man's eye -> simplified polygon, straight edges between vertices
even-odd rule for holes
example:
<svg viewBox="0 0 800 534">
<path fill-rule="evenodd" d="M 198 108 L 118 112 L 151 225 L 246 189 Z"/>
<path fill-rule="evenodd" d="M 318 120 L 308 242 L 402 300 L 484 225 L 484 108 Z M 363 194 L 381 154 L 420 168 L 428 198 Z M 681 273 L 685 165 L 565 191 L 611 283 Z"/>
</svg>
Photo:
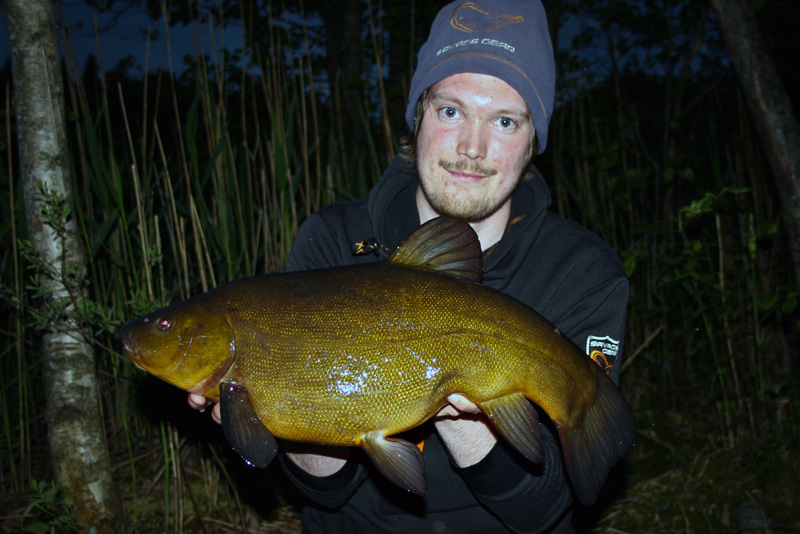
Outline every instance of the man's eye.
<svg viewBox="0 0 800 534">
<path fill-rule="evenodd" d="M 454 118 L 458 116 L 458 111 L 456 108 L 450 107 L 445 107 L 440 110 L 440 114 L 445 118 Z"/>
<path fill-rule="evenodd" d="M 514 129 L 516 126 L 516 122 L 513 120 L 509 118 L 505 117 L 502 117 L 498 119 L 498 125 L 503 129 Z"/>
</svg>

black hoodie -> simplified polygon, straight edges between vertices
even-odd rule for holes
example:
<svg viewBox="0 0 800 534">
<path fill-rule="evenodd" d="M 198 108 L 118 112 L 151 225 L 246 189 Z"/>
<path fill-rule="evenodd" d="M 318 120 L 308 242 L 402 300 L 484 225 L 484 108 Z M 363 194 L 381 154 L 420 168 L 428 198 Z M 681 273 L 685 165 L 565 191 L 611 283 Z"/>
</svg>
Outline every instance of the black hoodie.
<svg viewBox="0 0 800 534">
<path fill-rule="evenodd" d="M 344 468 L 329 477 L 312 477 L 281 454 L 281 460 L 289 476 L 313 501 L 303 511 L 304 532 L 349 533 L 399 532 L 412 533 L 570 532 L 572 494 L 565 474 L 557 438 L 545 422 L 541 431 L 546 458 L 542 465 L 526 464 L 502 439 L 480 463 L 461 470 L 452 461 L 431 425 L 426 425 L 412 440 L 423 437 L 428 494 L 424 499 L 396 487 L 379 475 L 363 452 L 355 448 Z M 618 257 L 608 245 L 584 228 L 547 210 L 552 200 L 541 175 L 533 168 L 534 178 L 522 182 L 514 194 L 508 226 L 501 240 L 483 253 L 483 284 L 511 295 L 540 313 L 608 370 L 614 382 L 618 381 L 629 286 Z M 418 178 L 414 164 L 396 157 L 367 199 L 328 205 L 308 218 L 297 233 L 287 266 L 288 271 L 347 265 L 383 260 L 420 224 L 415 200 Z M 373 252 L 353 254 L 358 249 Z"/>
</svg>

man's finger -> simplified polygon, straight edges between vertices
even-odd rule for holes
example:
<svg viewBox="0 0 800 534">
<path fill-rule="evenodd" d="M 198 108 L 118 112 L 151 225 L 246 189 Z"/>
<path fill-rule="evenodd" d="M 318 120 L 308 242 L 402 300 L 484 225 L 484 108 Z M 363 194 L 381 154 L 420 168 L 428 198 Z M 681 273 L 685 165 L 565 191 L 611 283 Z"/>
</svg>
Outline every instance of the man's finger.
<svg viewBox="0 0 800 534">
<path fill-rule="evenodd" d="M 188 399 L 188 403 L 192 408 L 197 409 L 202 411 L 209 404 L 208 400 L 204 397 L 200 395 L 193 394 L 189 394 Z"/>
<path fill-rule="evenodd" d="M 463 412 L 471 413 L 476 414 L 481 412 L 477 405 L 468 400 L 467 398 L 460 394 L 455 393 L 448 396 L 448 402 L 454 406 L 458 411 Z"/>
</svg>

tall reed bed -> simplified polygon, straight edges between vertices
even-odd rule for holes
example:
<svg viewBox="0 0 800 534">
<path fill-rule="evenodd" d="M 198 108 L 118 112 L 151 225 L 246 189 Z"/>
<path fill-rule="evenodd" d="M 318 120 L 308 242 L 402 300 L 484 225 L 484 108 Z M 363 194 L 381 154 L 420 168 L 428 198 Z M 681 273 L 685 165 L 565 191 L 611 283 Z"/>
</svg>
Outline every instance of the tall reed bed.
<svg viewBox="0 0 800 534">
<path fill-rule="evenodd" d="M 285 25 L 271 21 L 267 45 L 243 43 L 235 54 L 217 45 L 224 40 L 212 17 L 194 19 L 197 51 L 190 66 L 179 73 L 171 62 L 154 68 L 155 58 L 147 58 L 144 78 L 134 79 L 118 73 L 106 74 L 99 49 L 98 70 L 82 72 L 71 51 L 69 28 L 65 28 L 67 96 L 71 125 L 72 170 L 76 201 L 73 216 L 78 218 L 88 252 L 87 273 L 92 299 L 85 307 L 86 334 L 97 346 L 100 397 L 112 463 L 134 522 L 168 525 L 176 531 L 247 530 L 254 506 L 276 505 L 271 512 L 273 532 L 297 530 L 296 514 L 284 512 L 280 476 L 269 470 L 262 476 L 275 482 L 258 504 L 246 506 L 236 492 L 243 479 L 254 478 L 229 451 L 209 416 L 190 413 L 184 395 L 142 375 L 122 356 L 116 330 L 124 322 L 147 311 L 203 292 L 221 283 L 249 275 L 282 270 L 299 224 L 305 216 L 341 196 L 362 195 L 379 176 L 377 153 L 362 161 L 350 161 L 351 176 L 344 178 L 341 163 L 347 139 L 333 134 L 332 111 L 316 94 L 310 49 L 298 54 Z M 36 295 L 35 268 L 16 245 L 26 237 L 11 149 L 2 174 L 5 184 L 2 276 L 4 287 L 4 339 L 0 367 L 2 450 L 0 465 L 0 486 L 4 495 L 26 492 L 32 479 L 47 478 L 46 430 L 43 425 L 44 390 L 35 321 L 47 322 L 47 307 Z M 14 146 L 8 87 L 4 116 L 7 147 Z M 348 112 L 370 114 L 360 103 L 349 103 Z M 23 506 L 10 514 L 31 512 Z"/>
<path fill-rule="evenodd" d="M 758 434 L 767 426 L 788 422 L 779 418 L 792 380 L 792 347 L 795 337 L 797 293 L 787 259 L 787 244 L 780 230 L 780 206 L 737 86 L 731 90 L 712 93 L 700 104 L 706 107 L 701 118 L 676 119 L 673 128 L 649 133 L 635 109 L 611 92 L 589 92 L 565 105 L 555 119 L 552 169 L 556 209 L 589 227 L 620 252 L 631 280 L 632 292 L 623 383 L 634 405 L 677 411 L 701 408 L 730 448 L 741 438 Z M 670 107 L 668 88 L 651 87 L 647 90 L 664 92 L 662 105 Z M 686 114 L 686 110 L 676 109 L 675 115 Z"/>
<path fill-rule="evenodd" d="M 800 494 L 792 452 L 800 445 L 800 404 L 797 399 L 798 290 L 790 267 L 788 244 L 781 228 L 780 205 L 737 83 L 705 89 L 713 80 L 681 80 L 703 97 L 681 104 L 669 86 L 633 76 L 623 80 L 620 73 L 607 86 L 580 91 L 554 115 L 553 144 L 543 163 L 552 182 L 555 210 L 593 230 L 620 253 L 632 285 L 621 387 L 638 416 L 639 440 L 627 462 L 626 489 L 617 488 L 617 502 L 599 524 L 610 531 L 725 532 L 726 525 L 736 525 L 737 508 L 751 501 L 776 524 L 796 525 L 791 504 Z M 647 115 L 660 115 L 666 124 L 654 123 Z"/>
</svg>

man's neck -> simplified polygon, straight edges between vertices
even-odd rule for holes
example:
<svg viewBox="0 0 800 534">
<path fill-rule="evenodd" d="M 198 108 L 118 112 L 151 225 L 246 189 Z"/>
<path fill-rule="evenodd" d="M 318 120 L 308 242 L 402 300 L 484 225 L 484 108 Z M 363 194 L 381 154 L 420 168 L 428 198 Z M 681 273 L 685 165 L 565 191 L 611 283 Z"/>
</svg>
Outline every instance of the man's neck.
<svg viewBox="0 0 800 534">
<path fill-rule="evenodd" d="M 475 222 L 469 223 L 477 233 L 483 252 L 495 244 L 502 238 L 510 216 L 511 206 L 511 201 L 509 198 L 499 209 L 485 219 Z M 427 201 L 421 187 L 418 187 L 416 195 L 416 202 L 419 214 L 421 224 L 440 216 Z"/>
</svg>

